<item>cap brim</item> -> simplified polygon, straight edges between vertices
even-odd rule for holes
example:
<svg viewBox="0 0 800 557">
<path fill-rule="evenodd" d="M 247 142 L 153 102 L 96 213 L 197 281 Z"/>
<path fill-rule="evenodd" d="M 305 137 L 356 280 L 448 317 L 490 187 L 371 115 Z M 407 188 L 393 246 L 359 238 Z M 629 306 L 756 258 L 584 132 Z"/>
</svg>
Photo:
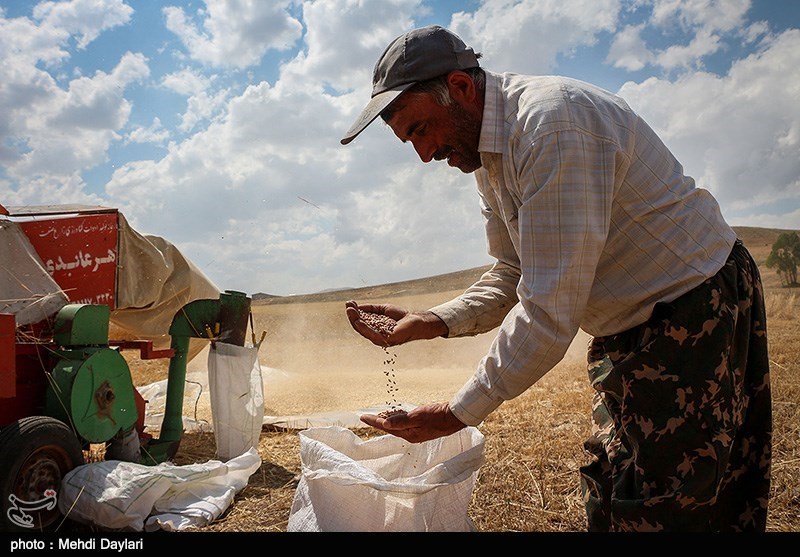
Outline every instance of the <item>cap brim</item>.
<svg viewBox="0 0 800 557">
<path fill-rule="evenodd" d="M 404 91 L 410 87 L 414 83 L 409 83 L 391 90 L 385 91 L 374 96 L 363 110 L 355 122 L 341 140 L 341 145 L 346 145 L 356 138 L 367 126 L 379 116 L 381 112 L 399 96 Z"/>
</svg>

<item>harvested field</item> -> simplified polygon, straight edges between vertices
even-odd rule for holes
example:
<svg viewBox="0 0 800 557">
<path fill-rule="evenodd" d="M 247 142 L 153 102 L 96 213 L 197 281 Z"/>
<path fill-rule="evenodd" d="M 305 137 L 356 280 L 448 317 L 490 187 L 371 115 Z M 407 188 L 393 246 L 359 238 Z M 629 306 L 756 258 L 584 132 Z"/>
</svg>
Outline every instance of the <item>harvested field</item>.
<svg viewBox="0 0 800 557">
<path fill-rule="evenodd" d="M 486 461 L 479 473 L 469 514 L 479 532 L 580 532 L 587 527 L 580 495 L 578 469 L 586 460 L 581 444 L 589 431 L 590 392 L 583 365 L 586 336 L 579 336 L 564 361 L 522 396 L 503 405 L 479 427 L 486 437 Z M 267 415 L 280 416 L 352 410 L 386 404 L 385 351 L 361 339 L 351 328 L 344 311 L 344 301 L 387 302 L 423 310 L 460 292 L 481 272 L 481 268 L 454 274 L 368 288 L 306 296 L 254 300 L 253 309 L 255 333 L 267 333 L 259 354 L 265 379 L 265 407 Z M 800 532 L 800 306 L 797 288 L 783 288 L 776 273 L 763 264 L 780 230 L 740 229 L 742 237 L 760 264 L 766 288 L 774 413 L 774 456 L 768 532 Z M 264 426 L 258 447 L 263 463 L 220 520 L 201 530 L 205 532 L 284 532 L 300 472 L 298 431 Z M 493 338 L 491 333 L 467 339 L 438 339 L 392 348 L 397 385 L 396 400 L 413 404 L 447 400 L 469 376 Z M 186 433 L 176 458 L 178 464 L 202 462 L 216 457 L 213 433 Z M 165 367 L 129 359 L 138 387 L 166 377 Z M 185 413 L 200 419 L 210 419 L 208 408 L 198 404 L 185 407 Z M 203 374 L 203 353 L 190 364 L 190 372 Z M 377 435 L 374 430 L 362 429 L 358 435 Z"/>
</svg>

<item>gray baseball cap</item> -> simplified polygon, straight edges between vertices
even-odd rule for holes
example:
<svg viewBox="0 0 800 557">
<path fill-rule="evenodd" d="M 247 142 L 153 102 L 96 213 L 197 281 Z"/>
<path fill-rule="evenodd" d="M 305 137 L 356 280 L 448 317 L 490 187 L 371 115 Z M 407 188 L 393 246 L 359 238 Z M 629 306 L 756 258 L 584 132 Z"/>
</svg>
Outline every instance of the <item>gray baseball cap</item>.
<svg viewBox="0 0 800 557">
<path fill-rule="evenodd" d="M 416 83 L 444 75 L 455 70 L 464 70 L 479 66 L 478 57 L 459 37 L 443 27 L 432 25 L 413 30 L 398 37 L 389 45 L 375 65 L 373 77 L 373 89 L 371 99 L 352 126 L 341 140 L 341 144 L 345 145 L 349 143 L 374 120 L 390 104 L 403 92 Z"/>
</svg>

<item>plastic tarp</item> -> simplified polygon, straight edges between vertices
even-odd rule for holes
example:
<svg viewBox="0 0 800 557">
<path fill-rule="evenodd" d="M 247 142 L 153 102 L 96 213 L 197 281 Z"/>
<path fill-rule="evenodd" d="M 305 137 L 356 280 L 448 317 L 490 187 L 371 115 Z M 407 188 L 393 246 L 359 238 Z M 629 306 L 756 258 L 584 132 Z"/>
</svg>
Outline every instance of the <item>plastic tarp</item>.
<svg viewBox="0 0 800 557">
<path fill-rule="evenodd" d="M 168 463 L 151 466 L 121 461 L 104 461 L 82 465 L 69 472 L 64 478 L 59 495 L 58 506 L 62 514 L 76 521 L 114 530 L 133 531 L 177 531 L 206 526 L 221 516 L 231 504 L 236 494 L 248 485 L 249 477 L 261 466 L 261 459 L 255 448 L 227 462 L 212 460 L 207 462 L 180 466 Z"/>
<path fill-rule="evenodd" d="M 304 414 L 275 416 L 265 415 L 262 424 L 282 429 L 293 430 L 300 430 L 318 427 L 338 426 L 350 429 L 360 429 L 369 427 L 360 420 L 361 415 L 368 414 L 376 415 L 384 411 L 397 409 L 409 411 L 417 406 L 406 401 L 392 405 L 385 405 L 358 409 L 354 411 L 334 411 Z"/>
<path fill-rule="evenodd" d="M 198 299 L 218 299 L 221 291 L 205 274 L 180 252 L 173 244 L 158 236 L 141 234 L 131 227 L 123 215 L 119 213 L 119 239 L 117 305 L 118 309 L 112 312 L 111 321 L 122 332 L 116 331 L 115 340 L 151 340 L 157 349 L 169 347 L 170 338 L 168 333 L 173 317 L 185 304 Z M 190 339 L 189 359 L 194 358 L 208 343 L 201 339 Z"/>
<path fill-rule="evenodd" d="M 151 340 L 156 349 L 168 348 L 171 340 L 168 331 L 175 315 L 185 304 L 198 299 L 218 299 L 221 291 L 201 270 L 182 254 L 176 246 L 159 236 L 142 234 L 133 229 L 121 213 L 118 213 L 118 235 L 116 307 L 110 315 L 111 335 L 113 340 Z M 55 315 L 70 300 L 47 272 L 41 259 L 17 222 L 2 217 L 0 221 L 0 312 L 14 314 L 18 325 L 25 325 L 38 322 Z M 193 358 L 207 345 L 207 341 L 193 338 L 190 342 L 189 359 Z"/>
<path fill-rule="evenodd" d="M 68 303 L 68 299 L 48 273 L 29 240 L 18 224 L 10 220 L 0 219 L 0 313 L 14 313 L 17 324 L 26 325 L 39 322 L 54 314 Z"/>
</svg>

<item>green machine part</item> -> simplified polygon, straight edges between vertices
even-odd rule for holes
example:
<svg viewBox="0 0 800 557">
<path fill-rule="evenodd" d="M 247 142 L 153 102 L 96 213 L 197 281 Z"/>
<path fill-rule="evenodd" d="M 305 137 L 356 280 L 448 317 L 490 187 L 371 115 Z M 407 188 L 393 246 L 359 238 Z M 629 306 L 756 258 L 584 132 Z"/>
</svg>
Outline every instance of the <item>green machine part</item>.
<svg viewBox="0 0 800 557">
<path fill-rule="evenodd" d="M 51 381 L 46 396 L 46 413 L 72 426 L 85 441 L 93 443 L 109 442 L 117 433 L 129 431 L 136 424 L 138 416 L 134 387 L 128 364 L 118 351 L 108 346 L 110 307 L 103 305 L 70 304 L 60 310 L 55 319 L 54 342 L 61 348 L 56 351 L 59 359 L 51 373 Z M 177 452 L 183 433 L 183 403 L 190 339 L 195 338 L 244 346 L 250 311 L 250 298 L 241 292 L 226 291 L 217 299 L 195 300 L 182 307 L 174 316 L 169 330 L 173 355 L 170 359 L 164 416 L 159 436 L 141 447 L 140 463 L 153 465 L 171 459 Z"/>
<path fill-rule="evenodd" d="M 142 453 L 142 464 L 155 464 L 172 458 L 177 451 L 183 432 L 183 403 L 190 338 L 207 338 L 214 342 L 222 342 L 239 346 L 244 346 L 251 306 L 251 299 L 241 292 L 228 290 L 221 294 L 219 299 L 203 299 L 190 302 L 177 312 L 173 319 L 169 332 L 171 339 L 171 348 L 175 355 L 170 359 L 164 415 L 159 437 L 152 439 Z"/>
<path fill-rule="evenodd" d="M 127 431 L 136 423 L 138 416 L 131 373 L 127 363 L 118 351 L 108 347 L 108 332 L 110 308 L 104 305 L 69 304 L 56 315 L 54 334 L 54 342 L 63 348 L 57 351 L 59 360 L 51 372 L 51 381 L 46 395 L 45 408 L 48 415 L 71 425 L 84 441 L 92 443 L 109 442 L 119 431 Z"/>
</svg>

